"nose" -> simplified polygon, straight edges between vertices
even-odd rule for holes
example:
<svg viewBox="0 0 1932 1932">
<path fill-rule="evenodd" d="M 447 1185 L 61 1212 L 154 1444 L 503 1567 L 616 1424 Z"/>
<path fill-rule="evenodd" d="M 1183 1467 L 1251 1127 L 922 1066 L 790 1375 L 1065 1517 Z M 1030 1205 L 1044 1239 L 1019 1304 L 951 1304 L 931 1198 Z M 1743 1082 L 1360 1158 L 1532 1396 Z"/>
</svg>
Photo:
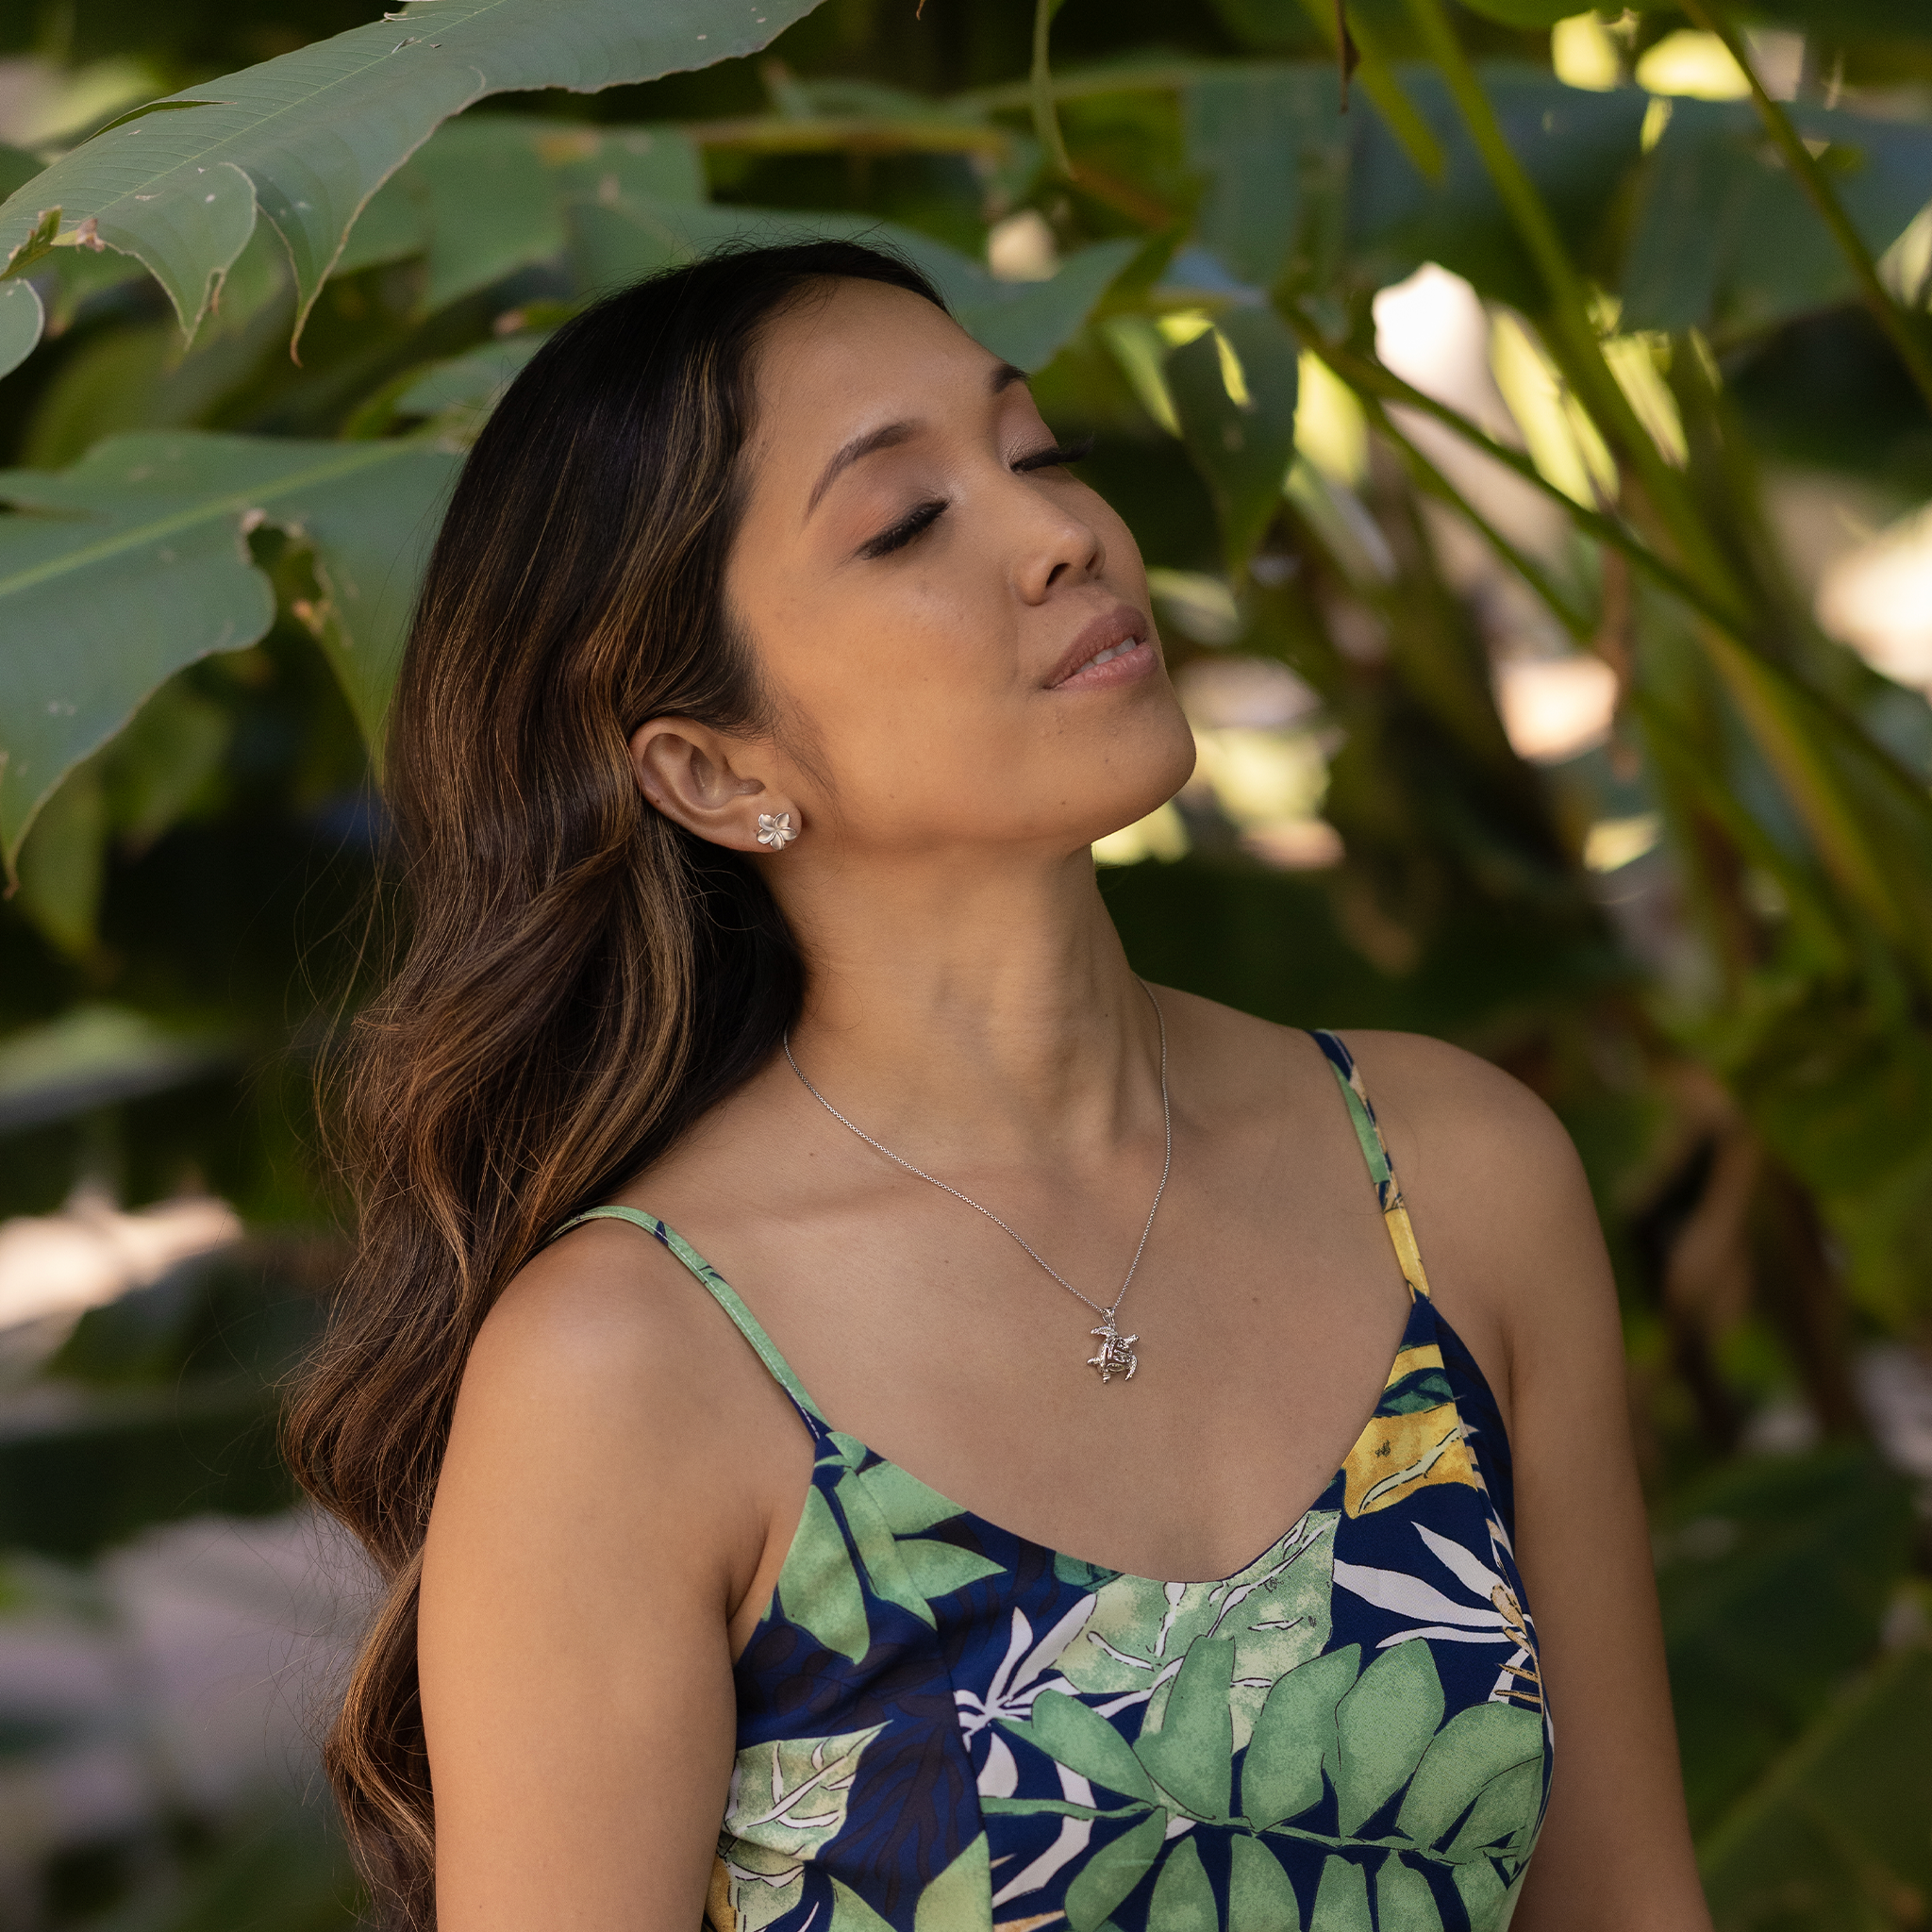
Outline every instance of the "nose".
<svg viewBox="0 0 1932 1932">
<path fill-rule="evenodd" d="M 1096 525 L 1083 514 L 1076 493 L 1062 485 L 1042 487 L 1025 476 L 1013 478 L 1021 495 L 1016 587 L 1024 601 L 1037 604 L 1064 583 L 1099 576 L 1107 559 L 1104 541 Z"/>
</svg>

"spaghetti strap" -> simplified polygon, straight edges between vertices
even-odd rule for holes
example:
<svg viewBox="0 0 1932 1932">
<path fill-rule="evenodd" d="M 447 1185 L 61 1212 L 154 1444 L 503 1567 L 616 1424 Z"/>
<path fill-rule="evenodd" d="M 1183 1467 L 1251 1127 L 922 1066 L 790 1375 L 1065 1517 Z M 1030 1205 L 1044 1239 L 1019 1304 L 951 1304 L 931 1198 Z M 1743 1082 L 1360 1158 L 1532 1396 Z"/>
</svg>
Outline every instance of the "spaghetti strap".
<svg viewBox="0 0 1932 1932">
<path fill-rule="evenodd" d="M 719 1274 L 668 1224 L 643 1211 L 618 1205 L 603 1205 L 582 1212 L 554 1230 L 551 1241 L 584 1223 L 604 1218 L 630 1223 L 659 1241 L 699 1280 L 748 1342 L 806 1419 L 816 1429 L 830 1427 L 789 1364 L 743 1302 Z"/>
<path fill-rule="evenodd" d="M 1390 1156 L 1362 1078 L 1350 1052 L 1338 1035 L 1325 1029 L 1308 1029 L 1339 1083 L 1377 1196 L 1388 1232 L 1412 1297 L 1428 1299 L 1430 1291 L 1411 1223 Z"/>
</svg>

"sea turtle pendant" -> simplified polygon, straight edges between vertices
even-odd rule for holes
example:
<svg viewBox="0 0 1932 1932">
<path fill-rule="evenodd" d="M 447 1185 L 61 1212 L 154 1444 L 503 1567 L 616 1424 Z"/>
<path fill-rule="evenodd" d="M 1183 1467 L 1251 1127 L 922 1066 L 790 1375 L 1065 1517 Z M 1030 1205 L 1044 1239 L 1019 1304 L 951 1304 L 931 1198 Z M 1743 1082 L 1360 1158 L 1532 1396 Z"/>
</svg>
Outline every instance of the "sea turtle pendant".
<svg viewBox="0 0 1932 1932">
<path fill-rule="evenodd" d="M 1103 1338 L 1101 1349 L 1095 1357 L 1089 1358 L 1088 1365 L 1095 1368 L 1104 1385 L 1117 1374 L 1131 1380 L 1139 1365 L 1131 1345 L 1139 1340 L 1138 1335 L 1132 1334 L 1124 1337 L 1119 1334 L 1113 1312 L 1105 1312 L 1103 1325 L 1090 1330 L 1090 1334 Z"/>
</svg>

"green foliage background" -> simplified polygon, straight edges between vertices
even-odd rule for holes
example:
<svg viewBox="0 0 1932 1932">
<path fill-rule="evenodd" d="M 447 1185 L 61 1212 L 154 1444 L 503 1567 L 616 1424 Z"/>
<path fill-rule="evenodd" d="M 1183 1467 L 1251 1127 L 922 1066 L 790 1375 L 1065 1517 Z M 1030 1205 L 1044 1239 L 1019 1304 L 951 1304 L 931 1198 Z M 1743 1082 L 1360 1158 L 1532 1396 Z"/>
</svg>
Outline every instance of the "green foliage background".
<svg viewBox="0 0 1932 1932">
<path fill-rule="evenodd" d="M 1819 629 L 1766 513 L 1765 474 L 1794 463 L 1932 497 L 1932 332 L 1902 238 L 1932 197 L 1932 27 L 1906 0 L 1779 0 L 1624 15 L 1601 91 L 1555 77 L 1549 30 L 1571 0 L 1351 0 L 1356 71 L 1343 114 L 1329 0 L 1020 1 L 421 0 L 373 22 L 364 4 L 50 1 L 0 31 L 67 72 L 135 58 L 169 102 L 0 158 L 0 835 L 15 891 L 0 910 L 0 1212 L 47 1212 L 87 1176 L 133 1204 L 204 1186 L 241 1207 L 249 1241 L 85 1319 L 46 1373 L 65 1391 L 58 1424 L 0 1427 L 0 1542 L 81 1563 L 149 1523 L 289 1501 L 270 1443 L 274 1379 L 300 1354 L 341 1249 L 308 1111 L 308 1065 L 350 1002 L 381 819 L 373 762 L 416 570 L 451 475 L 492 396 L 550 327 L 599 291 L 733 234 L 874 234 L 926 266 L 979 338 L 1027 368 L 1056 429 L 1098 438 L 1090 468 L 1160 573 L 1176 660 L 1241 654 L 1287 665 L 1319 700 L 1338 864 L 1274 871 L 1208 806 L 1190 807 L 1191 853 L 1109 871 L 1108 897 L 1141 970 L 1282 1021 L 1436 1032 L 1497 1058 L 1555 1104 L 1584 1150 L 1619 1268 L 1691 1807 L 1721 1927 L 1918 1925 L 1932 1908 L 1932 1657 L 1924 1641 L 1925 1516 L 1871 1446 L 1855 1388 L 1861 1347 L 1931 1342 L 1932 714 Z M 340 1857 L 316 1811 L 182 1819 L 159 1864 L 81 1860 L 54 1922 L 179 1928 L 343 1924 Z M 1598 477 L 1578 502 L 1532 450 L 1410 390 L 1377 356 L 1374 297 L 1431 261 L 1520 321 Z M 1441 508 L 1499 557 L 1552 637 L 1604 658 L 1619 685 L 1613 742 L 1552 770 L 1524 762 L 1498 716 L 1483 622 L 1446 555 Z M 1805 36 L 1795 99 L 1652 102 L 1630 76 L 1645 51 L 1683 28 Z M 1675 951 L 1645 949 L 1584 858 L 1591 824 L 1657 814 Z M 1558 503 L 1570 532 L 1554 554 L 1514 543 L 1417 426 L 1420 410 Z M 1344 385 L 1370 435 L 1352 479 L 1296 456 L 1297 401 L 1313 379 Z M 986 269 L 989 233 L 1030 208 L 1053 242 L 1050 279 L 1003 281 Z M 1802 1454 L 1743 1454 L 1751 1416 L 1796 1401 L 1818 1437 Z"/>
</svg>

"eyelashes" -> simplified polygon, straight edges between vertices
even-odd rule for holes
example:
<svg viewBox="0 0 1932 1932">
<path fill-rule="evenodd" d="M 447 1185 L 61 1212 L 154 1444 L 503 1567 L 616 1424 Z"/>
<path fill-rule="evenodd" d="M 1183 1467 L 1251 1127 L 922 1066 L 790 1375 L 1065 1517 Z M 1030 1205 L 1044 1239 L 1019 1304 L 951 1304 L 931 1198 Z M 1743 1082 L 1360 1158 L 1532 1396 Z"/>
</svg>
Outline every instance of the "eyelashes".
<svg viewBox="0 0 1932 1932">
<path fill-rule="evenodd" d="M 1011 466 L 1016 472 L 1024 473 L 1076 462 L 1090 456 L 1094 446 L 1095 437 L 1090 435 L 1068 444 L 1056 444 L 1019 458 Z"/>
<path fill-rule="evenodd" d="M 905 546 L 928 528 L 947 507 L 944 499 L 931 499 L 918 505 L 904 518 L 872 540 L 861 548 L 859 555 L 868 559 L 880 558 Z"/>
<path fill-rule="evenodd" d="M 905 547 L 930 527 L 948 507 L 946 499 L 929 499 L 914 507 L 907 515 L 865 544 L 858 554 L 862 558 L 876 559 Z M 1056 443 L 1016 458 L 1010 467 L 1016 474 L 1026 474 L 1076 462 L 1090 455 L 1095 441 L 1091 435 L 1065 444 Z"/>
</svg>

